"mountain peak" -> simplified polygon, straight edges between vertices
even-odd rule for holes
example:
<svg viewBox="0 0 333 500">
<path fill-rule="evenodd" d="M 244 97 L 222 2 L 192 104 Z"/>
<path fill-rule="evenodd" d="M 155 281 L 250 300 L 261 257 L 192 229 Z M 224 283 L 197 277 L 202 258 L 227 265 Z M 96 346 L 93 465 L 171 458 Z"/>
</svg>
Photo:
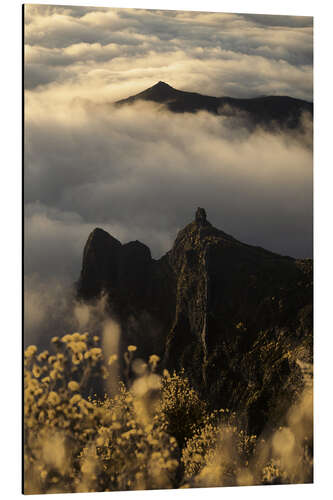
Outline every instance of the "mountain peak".
<svg viewBox="0 0 333 500">
<path fill-rule="evenodd" d="M 162 87 L 172 89 L 172 87 L 168 84 L 162 81 L 160 81 L 153 86 L 153 87 L 157 87 L 162 88 Z"/>
<path fill-rule="evenodd" d="M 162 97 L 173 95 L 176 91 L 173 87 L 166 83 L 162 81 L 160 81 L 145 91 L 138 95 L 143 95 L 147 97 L 149 96 L 152 97 L 157 96 Z"/>
</svg>

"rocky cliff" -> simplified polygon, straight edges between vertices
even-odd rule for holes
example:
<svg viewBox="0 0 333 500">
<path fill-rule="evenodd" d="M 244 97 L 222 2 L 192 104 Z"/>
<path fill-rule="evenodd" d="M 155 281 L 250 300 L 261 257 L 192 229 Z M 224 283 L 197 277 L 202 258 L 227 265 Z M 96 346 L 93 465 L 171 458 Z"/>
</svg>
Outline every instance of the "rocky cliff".
<svg viewBox="0 0 333 500">
<path fill-rule="evenodd" d="M 159 260 L 153 260 L 148 247 L 137 241 L 123 244 L 101 229 L 95 229 L 89 237 L 84 250 L 81 275 L 78 284 L 78 294 L 81 300 L 90 301 L 95 299 L 104 291 L 108 293 L 110 311 L 120 322 L 122 329 L 122 347 L 132 342 L 139 347 L 139 355 L 146 357 L 153 352 L 161 355 L 165 367 L 171 370 L 184 369 L 194 385 L 214 407 L 242 408 L 252 430 L 261 430 L 273 411 L 276 419 L 303 384 L 298 364 L 299 358 L 310 359 L 312 350 L 312 261 L 282 256 L 263 249 L 245 244 L 211 225 L 203 208 L 198 208 L 194 220 L 179 232 L 172 249 Z"/>
</svg>

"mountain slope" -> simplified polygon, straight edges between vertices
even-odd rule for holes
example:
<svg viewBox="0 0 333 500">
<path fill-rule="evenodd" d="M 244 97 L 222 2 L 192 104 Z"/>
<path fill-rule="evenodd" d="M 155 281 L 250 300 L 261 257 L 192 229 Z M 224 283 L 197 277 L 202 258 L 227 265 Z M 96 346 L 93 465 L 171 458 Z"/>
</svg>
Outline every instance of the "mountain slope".
<svg viewBox="0 0 333 500">
<path fill-rule="evenodd" d="M 116 102 L 115 105 L 119 106 L 127 104 L 132 104 L 139 101 L 150 101 L 166 106 L 170 111 L 175 112 L 182 113 L 186 112 L 193 113 L 200 111 L 207 111 L 214 114 L 229 116 L 239 114 L 248 119 L 255 125 L 270 126 L 274 124 L 291 129 L 301 126 L 301 118 L 303 113 L 307 113 L 311 118 L 313 115 L 313 104 L 309 102 L 285 96 L 267 96 L 254 98 L 242 99 L 227 97 L 213 97 L 191 92 L 180 91 L 161 81 L 140 93 L 125 99 Z"/>
</svg>

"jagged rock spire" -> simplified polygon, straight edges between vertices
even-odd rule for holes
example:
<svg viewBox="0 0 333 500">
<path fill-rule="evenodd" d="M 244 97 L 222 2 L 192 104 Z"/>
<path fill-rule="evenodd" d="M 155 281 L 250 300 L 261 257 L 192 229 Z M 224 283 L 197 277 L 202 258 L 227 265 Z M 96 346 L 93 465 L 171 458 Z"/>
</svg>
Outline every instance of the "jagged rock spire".
<svg viewBox="0 0 333 500">
<path fill-rule="evenodd" d="M 206 212 L 204 208 L 198 207 L 195 214 L 195 220 L 198 225 L 202 226 L 207 224 L 207 216 Z"/>
</svg>

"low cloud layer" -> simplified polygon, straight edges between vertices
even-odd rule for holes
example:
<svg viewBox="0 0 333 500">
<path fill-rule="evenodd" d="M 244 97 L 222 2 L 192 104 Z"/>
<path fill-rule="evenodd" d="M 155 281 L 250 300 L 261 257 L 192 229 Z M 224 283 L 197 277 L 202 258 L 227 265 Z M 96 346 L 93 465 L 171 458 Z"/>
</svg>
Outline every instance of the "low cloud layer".
<svg viewBox="0 0 333 500">
<path fill-rule="evenodd" d="M 62 253 L 67 246 L 70 254 L 78 256 L 90 231 L 99 224 L 121 240 L 140 239 L 150 246 L 155 258 L 167 251 L 178 230 L 193 219 L 194 210 L 199 205 L 205 206 L 212 224 L 250 243 L 264 246 L 281 253 L 302 257 L 311 256 L 312 206 L 312 151 L 294 137 L 281 133 L 271 134 L 260 130 L 251 134 L 242 123 L 235 124 L 235 118 L 217 117 L 204 112 L 194 115 L 187 114 L 181 115 L 157 110 L 155 106 L 144 104 L 117 109 L 110 106 L 97 106 L 81 102 L 71 107 L 66 122 L 62 118 L 69 108 L 53 110 L 44 109 L 45 116 L 41 115 L 42 105 L 36 106 L 37 118 L 31 106 L 27 140 L 25 193 L 28 241 L 38 241 L 37 252 L 44 252 L 45 245 L 39 246 L 49 233 L 50 241 L 45 266 L 49 271 L 49 256 L 59 251 L 56 242 L 61 242 L 59 259 L 64 261 Z M 42 268 L 42 257 L 38 253 L 37 266 Z M 32 257 L 34 250 L 29 248 L 28 257 Z"/>
<path fill-rule="evenodd" d="M 313 39 L 312 18 L 306 17 L 244 15 L 233 14 L 167 11 L 151 11 L 136 9 L 75 8 L 28 5 L 25 9 L 25 37 L 26 87 L 33 89 L 56 83 L 57 90 L 72 96 L 88 97 L 89 89 L 94 89 L 94 99 L 101 99 L 101 94 L 120 98 L 145 89 L 161 79 L 182 90 L 198 91 L 218 96 L 248 97 L 266 94 L 284 94 L 312 101 L 312 77 Z"/>
</svg>

